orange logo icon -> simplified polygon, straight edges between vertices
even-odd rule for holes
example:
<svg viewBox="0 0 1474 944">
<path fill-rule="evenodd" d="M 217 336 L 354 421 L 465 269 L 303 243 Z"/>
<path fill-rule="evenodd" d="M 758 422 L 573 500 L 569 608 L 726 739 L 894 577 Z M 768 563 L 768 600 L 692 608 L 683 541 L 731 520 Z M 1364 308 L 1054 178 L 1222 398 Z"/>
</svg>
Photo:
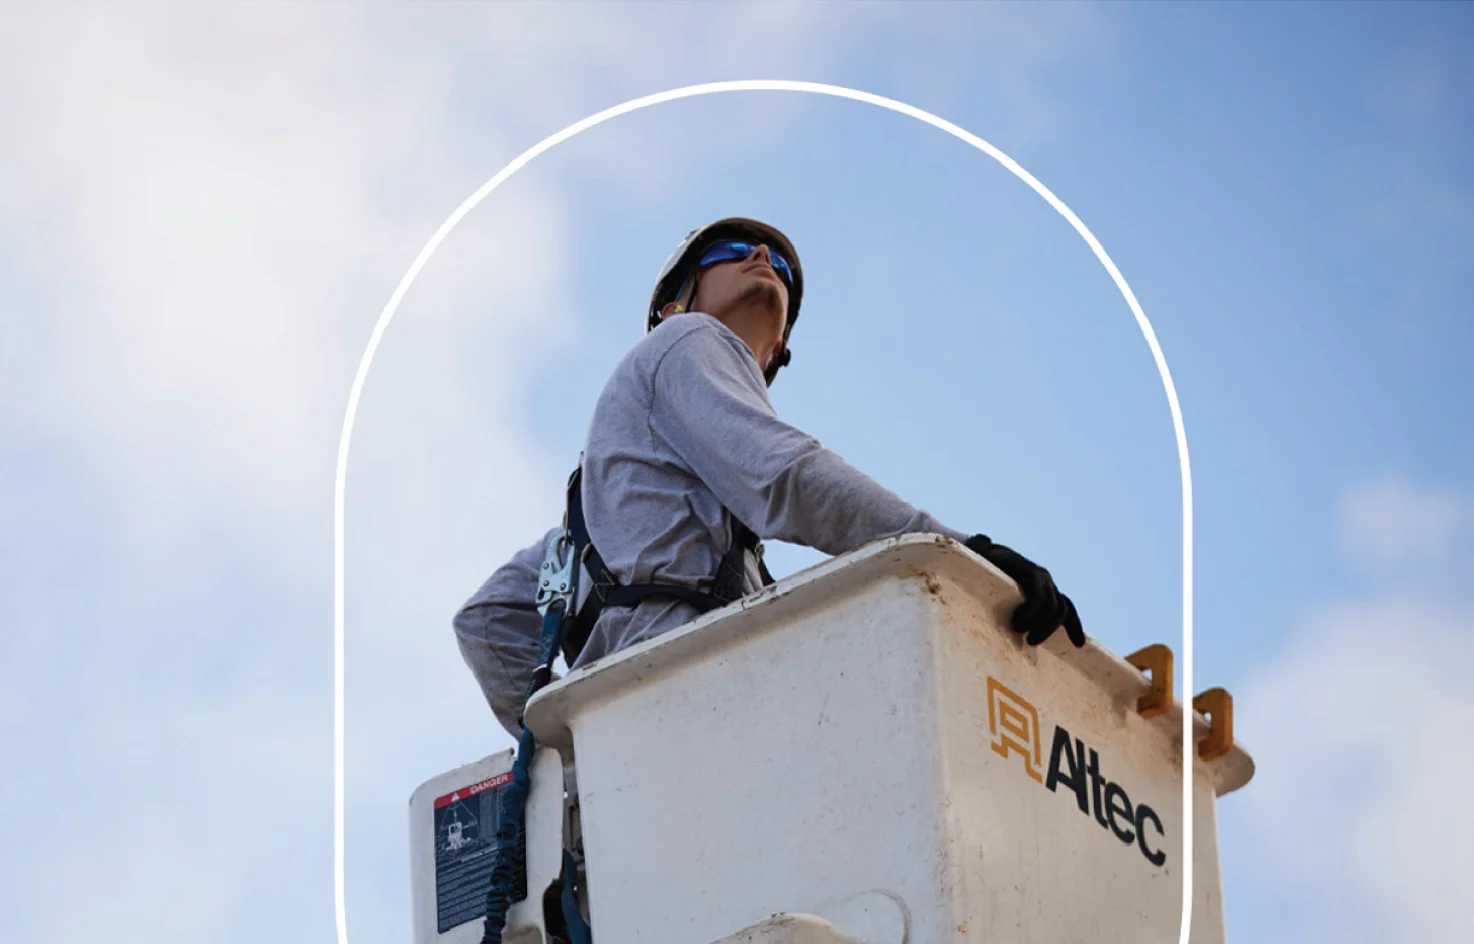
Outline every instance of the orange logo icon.
<svg viewBox="0 0 1474 944">
<path fill-rule="evenodd" d="M 1022 757 L 1027 774 L 1037 782 L 1043 783 L 1039 769 L 1041 762 L 1041 746 L 1037 711 L 1032 704 L 990 676 L 987 680 L 987 689 L 990 732 L 994 738 L 991 748 L 997 754 L 1005 758 L 1011 753 L 1017 753 Z"/>
</svg>

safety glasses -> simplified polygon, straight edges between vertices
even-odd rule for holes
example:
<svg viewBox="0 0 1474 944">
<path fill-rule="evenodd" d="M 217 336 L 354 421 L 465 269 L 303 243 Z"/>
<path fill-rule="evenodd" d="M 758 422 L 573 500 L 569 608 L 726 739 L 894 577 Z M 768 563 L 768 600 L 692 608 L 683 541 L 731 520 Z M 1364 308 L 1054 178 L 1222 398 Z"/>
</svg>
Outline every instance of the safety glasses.
<svg viewBox="0 0 1474 944">
<path fill-rule="evenodd" d="M 707 247 L 697 264 L 701 268 L 723 262 L 745 260 L 757 249 L 759 244 L 740 240 L 720 240 Z M 793 284 L 793 273 L 789 262 L 778 252 L 769 247 L 769 256 L 773 269 L 791 290 Z"/>
</svg>

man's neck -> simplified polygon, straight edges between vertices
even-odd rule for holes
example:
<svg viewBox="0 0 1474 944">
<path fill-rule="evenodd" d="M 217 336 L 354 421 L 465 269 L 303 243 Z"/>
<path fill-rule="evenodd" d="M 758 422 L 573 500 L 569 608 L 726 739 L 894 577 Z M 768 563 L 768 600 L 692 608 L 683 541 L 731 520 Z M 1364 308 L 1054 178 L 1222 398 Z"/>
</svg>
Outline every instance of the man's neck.
<svg viewBox="0 0 1474 944">
<path fill-rule="evenodd" d="M 713 315 L 742 340 L 753 354 L 761 369 L 765 369 L 772 356 L 776 353 L 777 345 L 773 343 L 772 324 L 772 315 L 770 311 L 752 306 L 745 306 L 722 314 Z"/>
</svg>

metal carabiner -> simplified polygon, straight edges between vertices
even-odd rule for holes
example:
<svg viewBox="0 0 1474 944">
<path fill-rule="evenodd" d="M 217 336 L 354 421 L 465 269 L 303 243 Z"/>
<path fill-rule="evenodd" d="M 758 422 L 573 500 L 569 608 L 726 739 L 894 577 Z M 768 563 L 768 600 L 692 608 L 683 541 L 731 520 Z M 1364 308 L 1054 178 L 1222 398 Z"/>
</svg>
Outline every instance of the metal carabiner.
<svg viewBox="0 0 1474 944">
<path fill-rule="evenodd" d="M 562 613 L 566 615 L 573 611 L 575 588 L 575 569 L 579 563 L 574 553 L 574 542 L 565 530 L 550 545 L 541 569 L 536 601 L 537 609 L 542 616 L 546 617 L 549 610 L 556 602 L 563 601 Z"/>
</svg>

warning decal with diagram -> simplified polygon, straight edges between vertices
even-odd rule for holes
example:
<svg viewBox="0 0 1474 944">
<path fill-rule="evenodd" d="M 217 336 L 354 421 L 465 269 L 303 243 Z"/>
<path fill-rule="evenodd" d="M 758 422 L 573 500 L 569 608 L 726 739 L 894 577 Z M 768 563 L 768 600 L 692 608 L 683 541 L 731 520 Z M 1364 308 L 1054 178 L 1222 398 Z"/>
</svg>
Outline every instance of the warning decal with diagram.
<svg viewBox="0 0 1474 944">
<path fill-rule="evenodd" d="M 454 927 L 484 917 L 489 879 L 495 861 L 496 843 L 495 835 L 505 788 L 513 782 L 510 771 L 435 798 L 434 804 L 436 904 L 438 933 L 444 933 Z"/>
</svg>

